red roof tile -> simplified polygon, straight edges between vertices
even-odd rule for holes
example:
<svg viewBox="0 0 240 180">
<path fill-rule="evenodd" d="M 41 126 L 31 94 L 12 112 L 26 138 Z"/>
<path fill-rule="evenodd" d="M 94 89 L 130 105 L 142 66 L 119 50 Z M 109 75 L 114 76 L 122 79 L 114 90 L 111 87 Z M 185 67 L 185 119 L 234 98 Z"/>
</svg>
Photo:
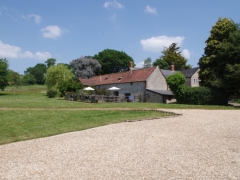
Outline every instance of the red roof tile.
<svg viewBox="0 0 240 180">
<path fill-rule="evenodd" d="M 115 84 L 122 83 L 135 82 L 139 82 L 146 81 L 148 77 L 152 74 L 157 67 L 152 67 L 150 68 L 146 68 L 135 70 L 129 71 L 116 73 L 103 75 L 99 76 L 96 76 L 89 79 L 83 79 L 79 78 L 79 81 L 85 86 L 94 86 L 104 84 Z"/>
</svg>

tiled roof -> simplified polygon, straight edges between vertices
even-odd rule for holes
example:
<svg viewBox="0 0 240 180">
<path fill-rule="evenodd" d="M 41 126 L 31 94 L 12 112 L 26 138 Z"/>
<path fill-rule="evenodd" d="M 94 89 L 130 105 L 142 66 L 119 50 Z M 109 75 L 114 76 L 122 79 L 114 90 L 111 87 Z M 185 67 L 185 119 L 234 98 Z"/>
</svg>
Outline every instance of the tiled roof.
<svg viewBox="0 0 240 180">
<path fill-rule="evenodd" d="M 169 75 L 171 75 L 175 73 L 179 71 L 166 70 L 162 70 L 161 68 L 161 71 L 166 79 Z"/>
<path fill-rule="evenodd" d="M 171 91 L 167 90 L 158 90 L 150 89 L 146 89 L 153 92 L 154 92 L 158 94 L 165 95 L 173 95 L 173 93 Z"/>
<path fill-rule="evenodd" d="M 195 67 L 195 68 L 188 69 L 180 71 L 183 75 L 184 74 L 185 77 L 188 78 L 192 77 L 195 72 L 199 69 L 199 67 Z"/>
<path fill-rule="evenodd" d="M 140 82 L 148 80 L 146 79 L 159 67 L 152 67 L 150 68 L 144 68 L 130 71 L 115 73 L 111 74 L 107 74 L 93 77 L 89 79 L 83 79 L 79 78 L 79 81 L 85 86 L 93 86 L 105 84 L 116 84 L 121 83 L 136 82 Z"/>
</svg>

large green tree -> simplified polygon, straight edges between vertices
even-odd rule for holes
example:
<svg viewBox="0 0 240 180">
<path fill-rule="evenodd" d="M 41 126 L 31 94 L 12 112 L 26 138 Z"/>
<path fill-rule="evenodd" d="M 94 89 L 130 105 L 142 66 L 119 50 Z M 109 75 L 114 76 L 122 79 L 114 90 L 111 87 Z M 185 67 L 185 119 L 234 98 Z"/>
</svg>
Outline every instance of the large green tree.
<svg viewBox="0 0 240 180">
<path fill-rule="evenodd" d="M 224 40 L 219 46 L 219 52 L 216 56 L 216 60 L 218 64 L 216 71 L 215 70 L 218 83 L 218 87 L 222 88 L 227 91 L 229 95 L 234 94 L 239 94 L 240 96 L 240 30 L 238 29 L 237 31 L 231 32 L 227 40 Z"/>
<path fill-rule="evenodd" d="M 70 80 L 74 78 L 74 75 L 71 70 L 69 70 L 66 66 L 62 64 L 58 64 L 58 65 L 51 66 L 51 67 L 47 69 L 46 78 L 46 84 L 49 89 L 54 88 L 56 89 L 61 82 Z"/>
<path fill-rule="evenodd" d="M 9 74 L 8 67 L 8 60 L 4 58 L 5 59 L 0 59 L 0 89 L 2 90 L 6 89 L 5 88 L 8 84 L 8 72 Z"/>
<path fill-rule="evenodd" d="M 28 74 L 32 74 L 36 80 L 36 83 L 39 84 L 44 84 L 45 82 L 45 76 L 44 78 L 47 68 L 48 67 L 44 64 L 38 63 L 40 64 L 35 65 L 37 66 L 27 68 L 27 69 L 28 70 L 24 71 L 25 75 Z"/>
<path fill-rule="evenodd" d="M 128 55 L 124 52 L 111 49 L 106 49 L 102 51 L 95 55 L 94 56 L 93 58 L 98 60 L 98 61 L 101 65 L 101 69 L 100 73 L 103 74 L 108 74 L 112 73 L 121 72 L 129 70 L 129 65 L 132 61 L 134 66 L 134 60 Z"/>
<path fill-rule="evenodd" d="M 235 63 L 239 63 L 239 46 L 237 38 L 239 29 L 237 25 L 231 19 L 225 18 L 219 18 L 215 25 L 211 29 L 209 38 L 205 41 L 206 45 L 203 56 L 200 59 L 198 64 L 200 68 L 199 77 L 201 80 L 199 85 L 206 86 L 211 88 L 215 88 L 229 90 L 231 84 L 229 84 L 230 82 L 226 82 L 228 78 L 226 77 L 229 75 L 232 77 L 229 73 L 237 67 L 232 68 Z"/>
<path fill-rule="evenodd" d="M 174 64 L 175 70 L 180 70 L 187 69 L 191 68 L 191 65 L 187 65 L 187 59 L 183 56 L 181 51 L 179 49 L 181 48 L 177 46 L 177 43 L 173 43 L 168 47 L 164 47 L 162 54 L 164 55 L 160 56 L 160 60 L 161 59 L 168 63 L 169 67 Z"/>
</svg>

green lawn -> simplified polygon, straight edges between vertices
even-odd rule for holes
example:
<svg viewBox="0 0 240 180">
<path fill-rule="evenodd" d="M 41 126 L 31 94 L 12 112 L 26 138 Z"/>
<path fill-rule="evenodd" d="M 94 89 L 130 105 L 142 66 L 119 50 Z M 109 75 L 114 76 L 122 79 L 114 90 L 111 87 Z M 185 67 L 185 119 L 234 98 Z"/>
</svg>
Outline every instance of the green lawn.
<svg viewBox="0 0 240 180">
<path fill-rule="evenodd" d="M 199 106 L 187 105 L 169 104 L 145 103 L 88 103 L 64 100 L 58 97 L 54 98 L 47 98 L 46 93 L 46 87 L 34 85 L 35 86 L 23 86 L 11 92 L 12 87 L 8 87 L 5 91 L 0 91 L 0 144 L 4 144 L 19 141 L 37 138 L 50 136 L 63 133 L 82 130 L 105 125 L 114 123 L 123 122 L 126 120 L 139 120 L 153 118 L 157 118 L 170 115 L 171 114 L 152 111 L 136 111 L 134 110 L 157 109 L 161 108 L 170 109 L 236 109 L 231 106 Z M 123 110 L 117 110 L 113 108 L 120 108 Z M 95 108 L 101 108 L 100 110 L 96 110 Z"/>
<path fill-rule="evenodd" d="M 170 115 L 164 113 L 152 111 L 119 111 L 113 110 L 109 111 L 95 110 L 72 110 L 74 111 L 66 110 L 56 110 L 52 111 L 40 110 L 0 110 L 0 144 L 2 144 L 25 140 L 37 138 L 50 136 L 69 132 L 82 130 L 114 123 L 123 122 L 127 120 L 137 120 L 150 118 L 158 118 Z"/>
</svg>

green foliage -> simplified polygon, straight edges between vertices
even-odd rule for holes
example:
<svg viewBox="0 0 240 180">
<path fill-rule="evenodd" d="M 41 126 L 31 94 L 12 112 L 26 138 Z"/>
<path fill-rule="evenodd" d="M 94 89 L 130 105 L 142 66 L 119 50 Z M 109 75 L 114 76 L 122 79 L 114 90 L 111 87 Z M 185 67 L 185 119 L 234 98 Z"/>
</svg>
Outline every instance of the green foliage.
<svg viewBox="0 0 240 180">
<path fill-rule="evenodd" d="M 50 98 L 54 98 L 56 96 L 57 92 L 56 90 L 51 89 L 47 91 L 47 96 Z"/>
<path fill-rule="evenodd" d="M 159 66 L 160 69 L 169 70 L 170 68 L 169 64 L 163 59 L 159 58 L 157 59 L 153 62 L 153 66 Z"/>
<path fill-rule="evenodd" d="M 148 57 L 148 58 L 144 60 L 144 65 L 143 66 L 144 68 L 148 68 L 152 66 L 152 61 L 150 57 Z"/>
<path fill-rule="evenodd" d="M 168 76 L 166 80 L 167 84 L 171 90 L 174 94 L 177 99 L 180 97 L 181 97 L 183 91 L 186 87 L 185 84 L 186 80 L 184 75 L 182 73 L 178 72 L 177 72 L 173 74 L 169 76 Z"/>
<path fill-rule="evenodd" d="M 22 83 L 25 85 L 31 85 L 36 84 L 36 80 L 34 76 L 31 74 L 25 74 L 22 78 Z"/>
<path fill-rule="evenodd" d="M 44 76 L 46 72 L 47 68 L 45 64 L 37 64 L 36 66 L 27 68 L 27 69 L 28 70 L 24 71 L 25 75 L 29 74 L 33 75 L 36 80 L 36 83 L 40 85 L 43 85 L 45 82 L 45 78 Z"/>
<path fill-rule="evenodd" d="M 119 72 L 128 71 L 130 62 L 133 62 L 134 65 L 134 60 L 128 55 L 124 52 L 110 49 L 106 49 L 102 51 L 95 55 L 94 54 L 94 58 L 95 60 L 96 58 L 101 65 L 101 69 L 100 74 L 107 74 Z"/>
<path fill-rule="evenodd" d="M 226 94 L 222 91 L 216 89 L 212 89 L 205 87 L 187 87 L 182 91 L 182 95 L 177 98 L 177 102 L 180 104 L 184 104 L 201 105 L 227 105 L 228 103 L 228 99 Z"/>
<path fill-rule="evenodd" d="M 6 89 L 5 88 L 8 84 L 8 72 L 9 74 L 8 67 L 8 60 L 4 58 L 5 59 L 0 59 L 0 89 L 2 90 Z"/>
<path fill-rule="evenodd" d="M 83 85 L 81 83 L 76 81 L 76 80 L 71 79 L 67 81 L 63 81 L 58 84 L 57 88 L 58 88 L 60 93 L 64 96 L 66 92 L 76 92 L 78 90 L 83 88 Z"/>
<path fill-rule="evenodd" d="M 110 94 L 108 90 L 104 89 L 95 89 L 95 93 L 98 95 L 109 95 Z"/>
<path fill-rule="evenodd" d="M 229 67 L 240 62 L 239 57 L 239 35 L 233 34 L 239 29 L 237 25 L 231 20 L 227 18 L 219 18 L 215 25 L 213 26 L 209 37 L 206 41 L 206 46 L 204 50 L 204 55 L 200 59 L 198 64 L 200 68 L 199 77 L 201 80 L 200 85 L 208 87 L 213 88 L 223 89 L 228 92 L 230 90 L 234 88 L 232 83 L 228 78 L 232 79 L 234 73 L 229 75 L 230 69 L 233 69 L 237 67 Z M 227 64 L 231 65 L 227 67 Z M 225 77 L 223 76 L 228 75 Z"/>
<path fill-rule="evenodd" d="M 47 69 L 46 78 L 46 84 L 49 89 L 53 88 L 57 88 L 58 84 L 64 81 L 66 81 L 70 80 L 74 78 L 74 76 L 71 70 L 69 70 L 66 66 L 62 64 L 58 64 L 57 66 L 54 65 Z"/>
<path fill-rule="evenodd" d="M 21 81 L 20 74 L 19 74 L 16 72 L 12 70 L 9 70 L 8 73 L 8 81 L 11 86 L 20 86 L 21 85 Z"/>
<path fill-rule="evenodd" d="M 56 61 L 56 59 L 52 58 L 50 58 L 46 60 L 45 63 L 47 64 L 47 68 L 49 68 L 51 66 L 55 65 Z"/>
<path fill-rule="evenodd" d="M 175 70 L 180 70 L 187 69 L 191 68 L 191 65 L 187 65 L 187 60 L 181 53 L 183 52 L 179 51 L 180 47 L 177 46 L 177 43 L 173 43 L 167 48 L 168 47 L 164 47 L 164 50 L 162 52 L 163 55 L 159 58 L 162 59 L 169 65 L 169 68 L 172 64 L 173 65 L 175 66 Z"/>
</svg>

